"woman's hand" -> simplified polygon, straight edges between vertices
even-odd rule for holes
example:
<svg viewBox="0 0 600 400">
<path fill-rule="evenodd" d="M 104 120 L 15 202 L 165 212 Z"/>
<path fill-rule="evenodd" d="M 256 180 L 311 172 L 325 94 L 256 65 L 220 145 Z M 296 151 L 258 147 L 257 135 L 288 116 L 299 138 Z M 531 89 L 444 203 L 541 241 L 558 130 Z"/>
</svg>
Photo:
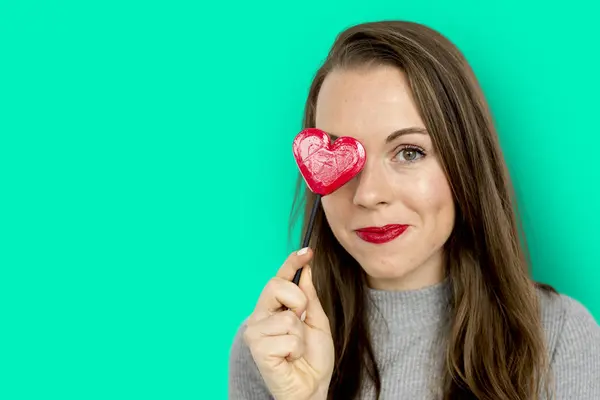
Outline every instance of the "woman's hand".
<svg viewBox="0 0 600 400">
<path fill-rule="evenodd" d="M 277 400 L 301 400 L 326 399 L 334 363 L 334 348 L 328 319 L 321 305 L 312 282 L 311 270 L 307 263 L 312 259 L 312 251 L 307 249 L 290 255 L 274 277 L 266 285 L 248 322 L 244 337 L 260 372 L 273 397 Z M 291 282 L 296 270 L 305 266 L 298 286 Z"/>
</svg>

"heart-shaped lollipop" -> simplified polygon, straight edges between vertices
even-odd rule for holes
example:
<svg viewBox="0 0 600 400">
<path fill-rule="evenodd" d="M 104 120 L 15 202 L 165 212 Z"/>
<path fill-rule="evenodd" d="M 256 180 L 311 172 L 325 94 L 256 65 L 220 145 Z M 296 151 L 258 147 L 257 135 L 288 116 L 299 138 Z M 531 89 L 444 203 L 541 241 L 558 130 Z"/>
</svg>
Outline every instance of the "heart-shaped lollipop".
<svg viewBox="0 0 600 400">
<path fill-rule="evenodd" d="M 366 152 L 361 143 L 355 139 L 348 137 L 340 137 L 332 144 L 328 134 L 318 128 L 308 128 L 301 131 L 296 137 L 293 143 L 293 153 L 301 173 L 310 190 L 318 195 L 325 196 L 335 191 L 354 177 L 363 167 L 366 161 Z"/>
<path fill-rule="evenodd" d="M 322 196 L 330 194 L 348 182 L 361 171 L 366 161 L 366 152 L 361 143 L 355 139 L 348 137 L 340 137 L 332 144 L 328 134 L 318 128 L 308 128 L 301 131 L 293 141 L 293 153 L 301 173 L 310 190 L 317 195 L 313 204 L 302 247 L 308 246 L 312 232 L 315 216 Z M 298 268 L 293 279 L 294 284 L 299 284 L 302 268 Z"/>
</svg>

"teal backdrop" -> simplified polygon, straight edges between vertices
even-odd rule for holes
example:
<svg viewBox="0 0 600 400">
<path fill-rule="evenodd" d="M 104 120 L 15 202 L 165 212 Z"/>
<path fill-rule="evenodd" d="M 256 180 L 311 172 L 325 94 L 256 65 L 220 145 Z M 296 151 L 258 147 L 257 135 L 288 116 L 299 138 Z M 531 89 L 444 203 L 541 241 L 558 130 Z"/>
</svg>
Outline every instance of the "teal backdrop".
<svg viewBox="0 0 600 400">
<path fill-rule="evenodd" d="M 598 10 L 593 2 L 493 1 L 304 0 L 295 2 L 105 1 L 0 1 L 0 174 L 1 178 L 0 307 L 0 399 L 226 399 L 229 348 L 237 327 L 250 312 L 263 286 L 300 239 L 287 240 L 287 223 L 296 173 L 290 143 L 300 127 L 303 104 L 310 81 L 337 33 L 351 24 L 377 19 L 407 19 L 427 24 L 443 32 L 461 48 L 477 73 L 497 121 L 506 158 L 513 175 L 532 254 L 535 277 L 580 300 L 600 319 L 600 190 L 598 107 Z"/>
</svg>

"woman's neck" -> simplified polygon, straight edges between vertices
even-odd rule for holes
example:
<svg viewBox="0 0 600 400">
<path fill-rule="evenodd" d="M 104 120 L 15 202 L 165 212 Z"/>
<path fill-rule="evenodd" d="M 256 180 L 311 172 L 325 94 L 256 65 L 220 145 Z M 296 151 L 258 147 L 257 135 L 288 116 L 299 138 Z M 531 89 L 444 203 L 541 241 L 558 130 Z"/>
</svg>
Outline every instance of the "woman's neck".
<svg viewBox="0 0 600 400">
<path fill-rule="evenodd" d="M 442 253 L 438 252 L 431 257 L 424 263 L 410 270 L 396 276 L 388 277 L 379 277 L 367 276 L 367 283 L 370 289 L 389 291 L 400 291 L 417 290 L 441 283 L 445 279 L 444 258 Z"/>
</svg>

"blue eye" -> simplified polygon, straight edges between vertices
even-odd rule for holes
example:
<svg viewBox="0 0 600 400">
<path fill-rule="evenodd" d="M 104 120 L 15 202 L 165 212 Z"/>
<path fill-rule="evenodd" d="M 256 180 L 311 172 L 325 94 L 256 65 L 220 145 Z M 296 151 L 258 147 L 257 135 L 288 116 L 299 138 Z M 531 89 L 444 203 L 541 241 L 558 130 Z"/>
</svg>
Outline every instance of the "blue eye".
<svg viewBox="0 0 600 400">
<path fill-rule="evenodd" d="M 401 147 L 401 148 L 396 154 L 394 158 L 398 159 L 400 157 L 399 161 L 404 162 L 412 162 L 416 161 L 425 156 L 424 150 L 416 146 L 408 146 L 406 145 Z"/>
</svg>

